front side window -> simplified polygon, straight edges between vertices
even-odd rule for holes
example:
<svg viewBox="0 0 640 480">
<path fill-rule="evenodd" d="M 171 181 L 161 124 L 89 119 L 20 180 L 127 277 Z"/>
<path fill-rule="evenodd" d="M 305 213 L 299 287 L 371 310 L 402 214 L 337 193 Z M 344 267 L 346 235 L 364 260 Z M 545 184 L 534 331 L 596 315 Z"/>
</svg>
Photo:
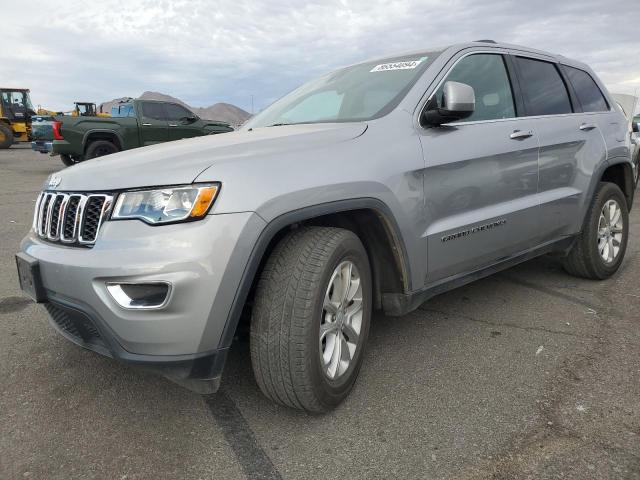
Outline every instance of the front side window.
<svg viewBox="0 0 640 480">
<path fill-rule="evenodd" d="M 164 109 L 162 104 L 153 102 L 142 102 L 142 113 L 144 117 L 157 120 L 165 120 L 165 114 Z"/>
<path fill-rule="evenodd" d="M 562 66 L 569 79 L 573 87 L 584 112 L 602 112 L 610 110 L 608 104 L 599 88 L 591 76 L 586 72 L 572 67 Z"/>
<path fill-rule="evenodd" d="M 443 106 L 443 94 L 444 84 L 448 81 L 460 82 L 471 86 L 474 90 L 476 102 L 474 113 L 470 117 L 464 118 L 463 122 L 512 118 L 516 116 L 513 95 L 503 57 L 498 54 L 474 54 L 464 58 L 457 63 L 446 77 L 442 85 L 436 93 L 436 99 L 439 106 Z"/>
<path fill-rule="evenodd" d="M 436 59 L 440 52 L 426 52 L 415 55 L 391 58 L 356 65 L 338 70 L 302 86 L 274 103 L 245 124 L 245 128 L 255 128 L 287 124 L 364 121 L 380 117 L 388 113 L 397 106 L 429 65 Z"/>
<path fill-rule="evenodd" d="M 566 86 L 554 63 L 521 57 L 516 57 L 515 61 L 518 66 L 520 74 L 520 84 L 527 107 L 528 116 L 551 115 L 572 113 L 572 107 Z"/>
<path fill-rule="evenodd" d="M 194 117 L 194 114 L 185 108 L 180 105 L 176 104 L 165 104 L 165 108 L 167 117 L 167 119 L 171 121 L 175 121 L 182 120 L 188 117 Z"/>
</svg>

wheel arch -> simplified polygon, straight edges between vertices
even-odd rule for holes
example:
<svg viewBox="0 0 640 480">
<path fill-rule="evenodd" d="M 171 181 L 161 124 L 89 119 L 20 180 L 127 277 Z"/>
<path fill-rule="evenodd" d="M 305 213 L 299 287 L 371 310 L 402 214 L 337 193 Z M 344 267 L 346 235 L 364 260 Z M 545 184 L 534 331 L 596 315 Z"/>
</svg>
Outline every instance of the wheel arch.
<svg viewBox="0 0 640 480">
<path fill-rule="evenodd" d="M 105 140 L 110 141 L 116 145 L 121 152 L 124 144 L 122 137 L 116 132 L 112 130 L 106 129 L 92 129 L 84 133 L 84 135 L 82 140 L 83 150 L 85 153 L 90 143 L 97 140 Z"/>
<path fill-rule="evenodd" d="M 628 210 L 631 210 L 634 196 L 634 189 L 632 185 L 632 169 L 629 157 L 614 157 L 598 165 L 592 173 L 589 186 L 583 197 L 583 202 L 579 217 L 577 218 L 576 233 L 582 231 L 590 205 L 596 193 L 599 183 L 603 181 L 608 181 L 617 184 L 621 189 L 627 201 Z"/>
<path fill-rule="evenodd" d="M 631 211 L 633 203 L 635 188 L 633 176 L 633 168 L 630 162 L 625 158 L 618 158 L 610 161 L 600 176 L 600 181 L 608 182 L 616 184 L 622 191 L 627 202 L 628 211 Z"/>
<path fill-rule="evenodd" d="M 279 240 L 290 231 L 301 226 L 333 226 L 352 230 L 361 239 L 369 257 L 372 269 L 374 292 L 374 308 L 382 308 L 382 293 L 407 293 L 410 289 L 411 272 L 404 240 L 390 209 L 384 202 L 375 198 L 360 198 L 332 202 L 306 207 L 283 214 L 275 218 L 265 226 L 254 245 L 227 317 L 218 348 L 226 348 L 230 346 L 237 330 L 245 306 L 252 296 L 261 271 L 267 258 Z"/>
</svg>

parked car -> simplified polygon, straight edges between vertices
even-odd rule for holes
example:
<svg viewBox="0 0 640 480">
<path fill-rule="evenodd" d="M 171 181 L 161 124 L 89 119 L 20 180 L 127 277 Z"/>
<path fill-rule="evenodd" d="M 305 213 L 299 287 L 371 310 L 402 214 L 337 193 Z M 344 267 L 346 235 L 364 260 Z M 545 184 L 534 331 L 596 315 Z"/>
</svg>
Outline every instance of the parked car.
<svg viewBox="0 0 640 480">
<path fill-rule="evenodd" d="M 55 121 L 55 117 L 50 115 L 36 115 L 31 118 L 31 128 L 32 132 L 31 137 L 31 144 L 32 150 L 39 152 L 43 154 L 51 153 L 53 148 L 53 122 Z"/>
<path fill-rule="evenodd" d="M 600 281 L 616 273 L 626 252 L 634 191 L 627 124 L 600 80 L 585 63 L 522 47 L 483 41 L 364 62 L 330 73 L 293 91 L 250 120 L 240 131 L 133 150 L 87 162 L 50 177 L 38 199 L 32 230 L 23 241 L 17 260 L 22 289 L 47 308 L 53 327 L 72 342 L 112 358 L 155 368 L 169 378 L 199 393 L 217 391 L 227 355 L 241 319 L 249 321 L 251 359 L 258 386 L 274 402 L 312 412 L 324 412 L 338 405 L 351 391 L 363 361 L 373 310 L 395 317 L 409 313 L 432 296 L 551 251 L 561 256 L 567 273 Z"/>
<path fill-rule="evenodd" d="M 51 151 L 55 154 L 59 154 L 64 164 L 69 166 L 82 161 L 122 151 L 149 145 L 187 138 L 234 131 L 226 122 L 202 120 L 184 106 L 170 102 L 133 99 L 120 109 L 125 115 L 114 114 L 110 117 L 72 116 L 56 117 L 52 130 L 53 142 Z"/>
<path fill-rule="evenodd" d="M 637 186 L 640 181 L 640 116 L 634 116 L 632 124 L 632 159 L 634 167 L 634 182 Z"/>
<path fill-rule="evenodd" d="M 639 98 L 633 95 L 617 93 L 611 93 L 612 96 L 628 121 L 628 130 L 631 140 L 631 156 L 634 169 L 634 184 L 637 185 L 640 178 L 640 136 L 638 130 L 638 120 L 640 116 L 633 117 L 638 105 Z"/>
</svg>

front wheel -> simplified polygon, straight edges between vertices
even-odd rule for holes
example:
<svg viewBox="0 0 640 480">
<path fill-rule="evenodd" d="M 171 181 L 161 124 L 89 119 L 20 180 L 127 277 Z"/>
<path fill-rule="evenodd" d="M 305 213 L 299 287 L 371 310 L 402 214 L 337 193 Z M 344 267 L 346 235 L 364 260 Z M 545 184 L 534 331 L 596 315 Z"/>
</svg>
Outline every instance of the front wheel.
<svg viewBox="0 0 640 480">
<path fill-rule="evenodd" d="M 590 207 L 582 230 L 564 262 L 564 268 L 570 274 L 588 279 L 601 280 L 608 278 L 616 272 L 622 263 L 627 248 L 629 224 L 627 203 L 624 195 L 618 186 L 612 183 L 603 182 L 599 185 Z"/>
<path fill-rule="evenodd" d="M 4 123 L 0 123 L 0 149 L 9 149 L 14 142 L 14 137 L 13 132 L 10 126 Z"/>
<path fill-rule="evenodd" d="M 260 277 L 251 319 L 251 356 L 254 373 L 258 384 L 265 395 L 277 403 L 315 413 L 325 412 L 335 407 L 346 398 L 355 383 L 362 361 L 369 330 L 372 304 L 372 279 L 367 254 L 359 238 L 352 231 L 330 227 L 309 227 L 297 230 L 284 237 L 271 254 Z"/>
</svg>

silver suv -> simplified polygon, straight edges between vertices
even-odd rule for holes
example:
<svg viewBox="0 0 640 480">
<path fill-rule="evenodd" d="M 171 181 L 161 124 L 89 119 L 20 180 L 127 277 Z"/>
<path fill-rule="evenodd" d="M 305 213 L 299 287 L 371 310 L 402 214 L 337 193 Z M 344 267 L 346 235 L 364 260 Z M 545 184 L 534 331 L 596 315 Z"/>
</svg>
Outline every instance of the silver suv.
<svg viewBox="0 0 640 480">
<path fill-rule="evenodd" d="M 199 393 L 217 391 L 228 351 L 240 323 L 250 322 L 251 361 L 259 387 L 273 401 L 312 412 L 323 412 L 341 403 L 353 386 L 362 363 L 373 309 L 395 316 L 406 314 L 434 295 L 545 253 L 559 253 L 569 274 L 603 280 L 616 272 L 624 257 L 628 236 L 628 214 L 634 196 L 627 122 L 596 75 L 583 63 L 531 49 L 483 41 L 369 61 L 341 69 L 308 83 L 271 105 L 237 132 L 142 148 L 88 161 L 50 177 L 38 198 L 32 230 L 23 241 L 17 259 L 22 288 L 48 310 L 53 327 L 72 342 L 113 358 L 155 368 L 169 378 Z"/>
</svg>

